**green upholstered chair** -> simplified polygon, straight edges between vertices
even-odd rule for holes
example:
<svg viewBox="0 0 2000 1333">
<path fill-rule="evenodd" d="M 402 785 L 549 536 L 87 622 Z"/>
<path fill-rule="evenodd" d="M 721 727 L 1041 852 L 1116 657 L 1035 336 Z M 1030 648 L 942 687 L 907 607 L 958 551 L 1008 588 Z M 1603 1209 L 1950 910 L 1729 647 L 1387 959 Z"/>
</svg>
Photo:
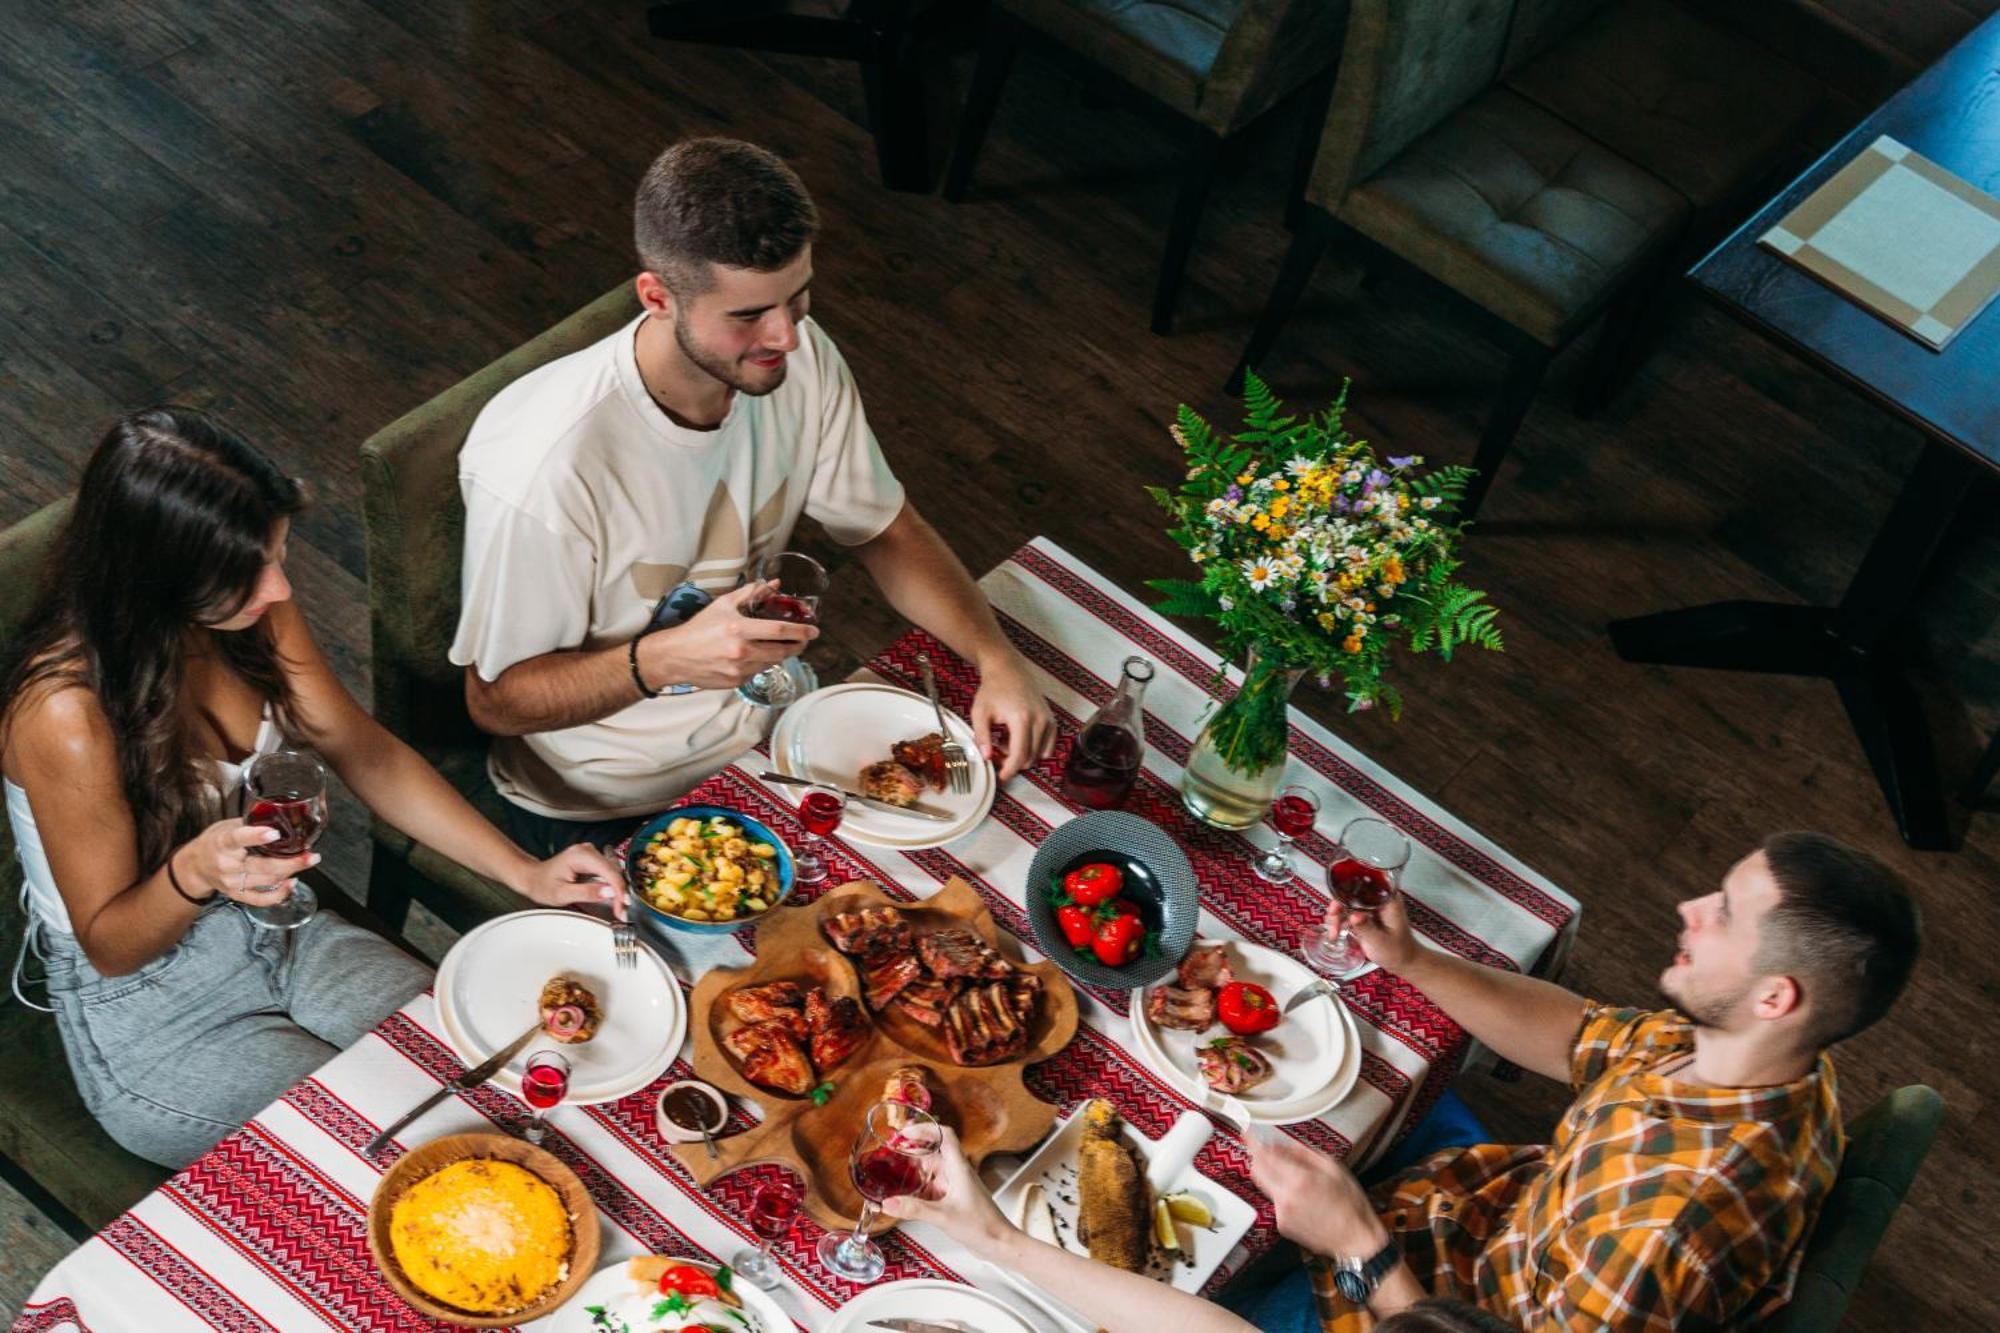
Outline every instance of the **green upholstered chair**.
<svg viewBox="0 0 2000 1333">
<path fill-rule="evenodd" d="M 1835 122 L 1829 90 L 1757 40 L 1667 0 L 1353 0 L 1339 79 L 1294 242 L 1241 363 L 1256 366 L 1268 352 L 1330 241 L 1343 234 L 1374 255 L 1390 255 L 1435 280 L 1481 317 L 1512 359 L 1473 461 L 1480 470 L 1464 511 L 1476 511 L 1555 354 L 1607 312 L 1605 344 L 1584 385 L 1600 398 L 1629 352 L 1627 334 L 1661 299 L 1691 240 L 1727 217 Z"/>
<path fill-rule="evenodd" d="M 963 198 L 1015 53 L 1026 37 L 1052 44 L 1169 110 L 1187 123 L 1187 140 L 1179 190 L 1158 277 L 1152 319 L 1154 332 L 1170 333 L 1178 288 L 1224 146 L 1279 101 L 1303 89 L 1306 103 L 1298 173 L 1309 167 L 1322 127 L 1345 16 L 1346 0 L 993 0 L 979 58 L 944 181 L 944 196 L 954 202 Z"/>
<path fill-rule="evenodd" d="M 1848 1127 L 1848 1143 L 1835 1187 L 1824 1205 L 1809 1241 L 1793 1299 L 1778 1313 L 1758 1326 L 1761 1333 L 1824 1333 L 1837 1327 L 1874 1253 L 1930 1149 L 1943 1117 L 1943 1101 L 1934 1089 L 1919 1083 L 1894 1090 L 1853 1120 Z"/>
<path fill-rule="evenodd" d="M 18 1003 L 8 993 L 0 1002 L 0 1176 L 78 1241 L 86 1238 L 168 1178 L 165 1169 L 126 1152 L 103 1131 L 84 1106 L 72 1080 L 53 1017 Z M 52 503 L 0 533 L 0 645 L 12 641 L 40 588 L 39 567 L 70 508 L 68 499 Z M 20 873 L 10 826 L 0 818 L 0 964 L 11 969 L 20 945 L 25 920 L 18 904 Z"/>
<path fill-rule="evenodd" d="M 384 428 L 365 442 L 361 450 L 371 619 L 374 716 L 417 749 L 496 823 L 502 823 L 500 801 L 485 772 L 487 739 L 471 722 L 465 703 L 463 670 L 447 660 L 458 620 L 464 515 L 457 477 L 457 454 L 478 413 L 498 391 L 528 372 L 605 337 L 638 314 L 639 306 L 628 282 Z M 450 925 L 462 931 L 522 904 L 515 894 L 375 819 L 369 901 L 376 914 L 400 928 L 413 897 Z"/>
</svg>

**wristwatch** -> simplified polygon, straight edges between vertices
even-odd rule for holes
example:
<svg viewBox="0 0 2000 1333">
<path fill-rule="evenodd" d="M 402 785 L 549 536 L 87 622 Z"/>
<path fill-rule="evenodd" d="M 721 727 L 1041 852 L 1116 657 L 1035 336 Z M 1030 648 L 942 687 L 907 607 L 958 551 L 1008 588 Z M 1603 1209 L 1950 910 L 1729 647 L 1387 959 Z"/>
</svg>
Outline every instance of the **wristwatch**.
<svg viewBox="0 0 2000 1333">
<path fill-rule="evenodd" d="M 1370 1258 L 1339 1257 L 1334 1259 L 1333 1279 L 1336 1290 L 1347 1301 L 1358 1306 L 1365 1305 L 1384 1277 L 1401 1259 L 1401 1248 L 1392 1234 L 1382 1249 Z"/>
</svg>

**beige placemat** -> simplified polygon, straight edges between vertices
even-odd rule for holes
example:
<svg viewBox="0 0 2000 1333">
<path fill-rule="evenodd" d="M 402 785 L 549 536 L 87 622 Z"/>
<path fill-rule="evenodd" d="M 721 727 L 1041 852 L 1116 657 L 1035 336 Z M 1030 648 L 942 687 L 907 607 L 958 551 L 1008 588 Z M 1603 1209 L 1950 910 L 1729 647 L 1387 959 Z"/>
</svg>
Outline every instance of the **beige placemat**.
<svg viewBox="0 0 2000 1333">
<path fill-rule="evenodd" d="M 1762 244 L 1935 350 L 1941 350 L 2000 293 L 2000 202 L 1887 135 L 1877 139 L 1759 239 Z"/>
</svg>

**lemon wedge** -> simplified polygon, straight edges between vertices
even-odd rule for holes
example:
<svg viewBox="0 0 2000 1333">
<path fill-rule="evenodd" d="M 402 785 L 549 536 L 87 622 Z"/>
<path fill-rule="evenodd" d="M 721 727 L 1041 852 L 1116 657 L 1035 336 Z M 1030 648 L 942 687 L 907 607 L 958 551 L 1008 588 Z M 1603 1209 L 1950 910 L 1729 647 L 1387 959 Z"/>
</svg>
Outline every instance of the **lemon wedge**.
<svg viewBox="0 0 2000 1333">
<path fill-rule="evenodd" d="M 1163 1201 L 1174 1219 L 1202 1229 L 1213 1227 L 1215 1220 L 1213 1212 L 1205 1203 L 1193 1195 L 1185 1192 L 1178 1192 L 1164 1197 Z"/>
<path fill-rule="evenodd" d="M 1155 1236 L 1162 1249 L 1170 1251 L 1178 1251 L 1180 1247 L 1174 1216 L 1166 1199 L 1162 1198 L 1155 1202 L 1154 1216 Z"/>
</svg>

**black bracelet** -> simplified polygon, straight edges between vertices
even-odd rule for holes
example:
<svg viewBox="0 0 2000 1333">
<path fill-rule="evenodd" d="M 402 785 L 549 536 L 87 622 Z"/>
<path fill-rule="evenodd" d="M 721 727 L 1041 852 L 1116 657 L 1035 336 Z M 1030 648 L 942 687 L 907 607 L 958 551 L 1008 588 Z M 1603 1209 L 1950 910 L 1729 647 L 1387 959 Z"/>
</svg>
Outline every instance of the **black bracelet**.
<svg viewBox="0 0 2000 1333">
<path fill-rule="evenodd" d="M 648 687 L 640 671 L 638 663 L 638 649 L 640 641 L 647 635 L 644 631 L 630 641 L 628 648 L 628 661 L 632 680 L 643 699 L 657 699 L 662 692 Z"/>
<path fill-rule="evenodd" d="M 206 906 L 206 900 L 194 897 L 187 892 L 179 882 L 175 871 L 173 858 L 179 849 L 175 848 L 166 861 L 166 870 L 170 885 L 176 893 L 189 903 L 198 907 Z"/>
</svg>

